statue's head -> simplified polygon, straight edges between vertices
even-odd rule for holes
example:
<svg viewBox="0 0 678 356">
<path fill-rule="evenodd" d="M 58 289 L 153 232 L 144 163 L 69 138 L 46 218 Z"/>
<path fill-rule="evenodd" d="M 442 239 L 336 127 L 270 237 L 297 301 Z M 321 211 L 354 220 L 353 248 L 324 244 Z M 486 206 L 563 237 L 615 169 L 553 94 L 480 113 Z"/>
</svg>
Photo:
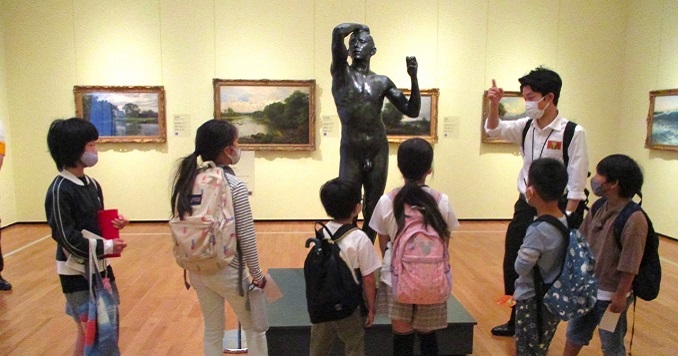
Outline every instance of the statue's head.
<svg viewBox="0 0 678 356">
<path fill-rule="evenodd" d="M 376 49 L 373 38 L 368 31 L 362 30 L 357 30 L 352 33 L 349 39 L 348 53 L 351 58 L 355 59 L 368 59 L 376 53 Z"/>
</svg>

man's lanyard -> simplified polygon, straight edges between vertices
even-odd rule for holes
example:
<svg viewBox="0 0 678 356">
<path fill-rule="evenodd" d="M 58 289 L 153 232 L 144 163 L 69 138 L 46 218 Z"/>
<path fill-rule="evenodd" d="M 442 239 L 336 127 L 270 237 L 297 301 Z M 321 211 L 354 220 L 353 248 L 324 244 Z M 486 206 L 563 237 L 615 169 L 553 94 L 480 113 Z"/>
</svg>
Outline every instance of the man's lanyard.
<svg viewBox="0 0 678 356">
<path fill-rule="evenodd" d="M 554 129 L 551 129 L 551 131 L 547 137 L 546 138 L 543 144 L 538 158 L 540 158 L 542 157 L 545 146 L 547 144 L 548 140 L 554 131 Z M 532 143 L 531 156 L 532 154 L 531 160 L 533 163 L 534 159 L 534 150 L 535 138 L 534 140 L 535 135 L 534 133 L 535 129 L 536 128 L 532 127 Z"/>
</svg>

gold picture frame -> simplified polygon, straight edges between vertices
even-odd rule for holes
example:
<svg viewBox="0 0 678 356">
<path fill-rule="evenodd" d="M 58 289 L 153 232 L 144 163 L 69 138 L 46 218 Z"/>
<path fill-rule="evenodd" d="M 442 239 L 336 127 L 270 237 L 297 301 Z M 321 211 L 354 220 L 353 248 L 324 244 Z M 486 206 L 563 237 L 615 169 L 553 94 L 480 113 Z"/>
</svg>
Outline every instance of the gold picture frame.
<svg viewBox="0 0 678 356">
<path fill-rule="evenodd" d="M 273 151 L 312 151 L 316 149 L 315 136 L 315 80 L 235 80 L 213 79 L 214 95 L 214 118 L 227 120 L 237 126 L 239 130 L 239 146 L 246 150 Z"/>
<path fill-rule="evenodd" d="M 517 91 L 505 91 L 503 96 L 499 104 L 499 118 L 502 120 L 515 120 L 526 117 L 525 108 L 525 101 L 521 93 Z M 482 114 L 480 123 L 481 137 L 481 142 L 494 144 L 501 143 L 513 143 L 510 141 L 488 136 L 484 128 L 485 121 L 489 114 L 489 100 L 487 96 L 487 91 L 484 91 L 482 105 Z"/>
<path fill-rule="evenodd" d="M 73 90 L 75 99 L 76 116 L 84 119 L 93 123 L 99 132 L 99 143 L 166 143 L 165 91 L 163 86 L 74 86 Z"/>
<path fill-rule="evenodd" d="M 678 151 L 678 89 L 671 89 L 667 90 L 658 90 L 649 92 L 649 96 L 650 102 L 647 120 L 647 133 L 645 143 L 645 148 L 660 150 Z"/>
<path fill-rule="evenodd" d="M 420 90 L 421 100 L 421 107 L 419 116 L 416 118 L 409 118 L 396 109 L 394 105 L 387 100 L 385 100 L 382 110 L 382 119 L 385 125 L 388 142 L 393 143 L 400 143 L 412 137 L 419 137 L 424 139 L 431 143 L 437 143 L 438 139 L 437 133 L 438 107 L 439 89 L 433 88 Z M 399 89 L 409 98 L 412 92 L 408 89 Z"/>
</svg>

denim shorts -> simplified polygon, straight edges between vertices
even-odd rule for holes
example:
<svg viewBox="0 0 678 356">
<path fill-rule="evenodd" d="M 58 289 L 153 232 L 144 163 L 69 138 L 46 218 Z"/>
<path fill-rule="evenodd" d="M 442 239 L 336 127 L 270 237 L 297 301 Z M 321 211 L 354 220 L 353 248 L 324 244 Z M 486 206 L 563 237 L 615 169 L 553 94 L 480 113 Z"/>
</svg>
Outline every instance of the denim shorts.
<svg viewBox="0 0 678 356">
<path fill-rule="evenodd" d="M 593 336 L 594 332 L 611 302 L 607 301 L 598 300 L 592 310 L 586 315 L 569 320 L 567 324 L 567 340 L 570 344 L 581 346 L 588 345 Z M 611 332 L 599 329 L 599 332 L 602 348 L 606 355 L 625 355 L 624 339 L 627 329 L 627 313 L 628 307 L 633 300 L 633 296 L 627 297 L 627 307 L 625 311 L 621 313 L 615 332 Z"/>
</svg>

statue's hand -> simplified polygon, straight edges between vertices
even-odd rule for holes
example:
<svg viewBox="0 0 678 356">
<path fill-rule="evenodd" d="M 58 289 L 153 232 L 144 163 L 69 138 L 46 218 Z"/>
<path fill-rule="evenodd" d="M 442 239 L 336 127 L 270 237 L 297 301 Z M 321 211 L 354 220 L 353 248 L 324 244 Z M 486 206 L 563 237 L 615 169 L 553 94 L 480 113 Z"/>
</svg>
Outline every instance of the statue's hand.
<svg viewBox="0 0 678 356">
<path fill-rule="evenodd" d="M 407 71 L 409 76 L 412 77 L 416 77 L 418 68 L 418 64 L 415 56 L 408 56 L 406 57 Z"/>
</svg>

